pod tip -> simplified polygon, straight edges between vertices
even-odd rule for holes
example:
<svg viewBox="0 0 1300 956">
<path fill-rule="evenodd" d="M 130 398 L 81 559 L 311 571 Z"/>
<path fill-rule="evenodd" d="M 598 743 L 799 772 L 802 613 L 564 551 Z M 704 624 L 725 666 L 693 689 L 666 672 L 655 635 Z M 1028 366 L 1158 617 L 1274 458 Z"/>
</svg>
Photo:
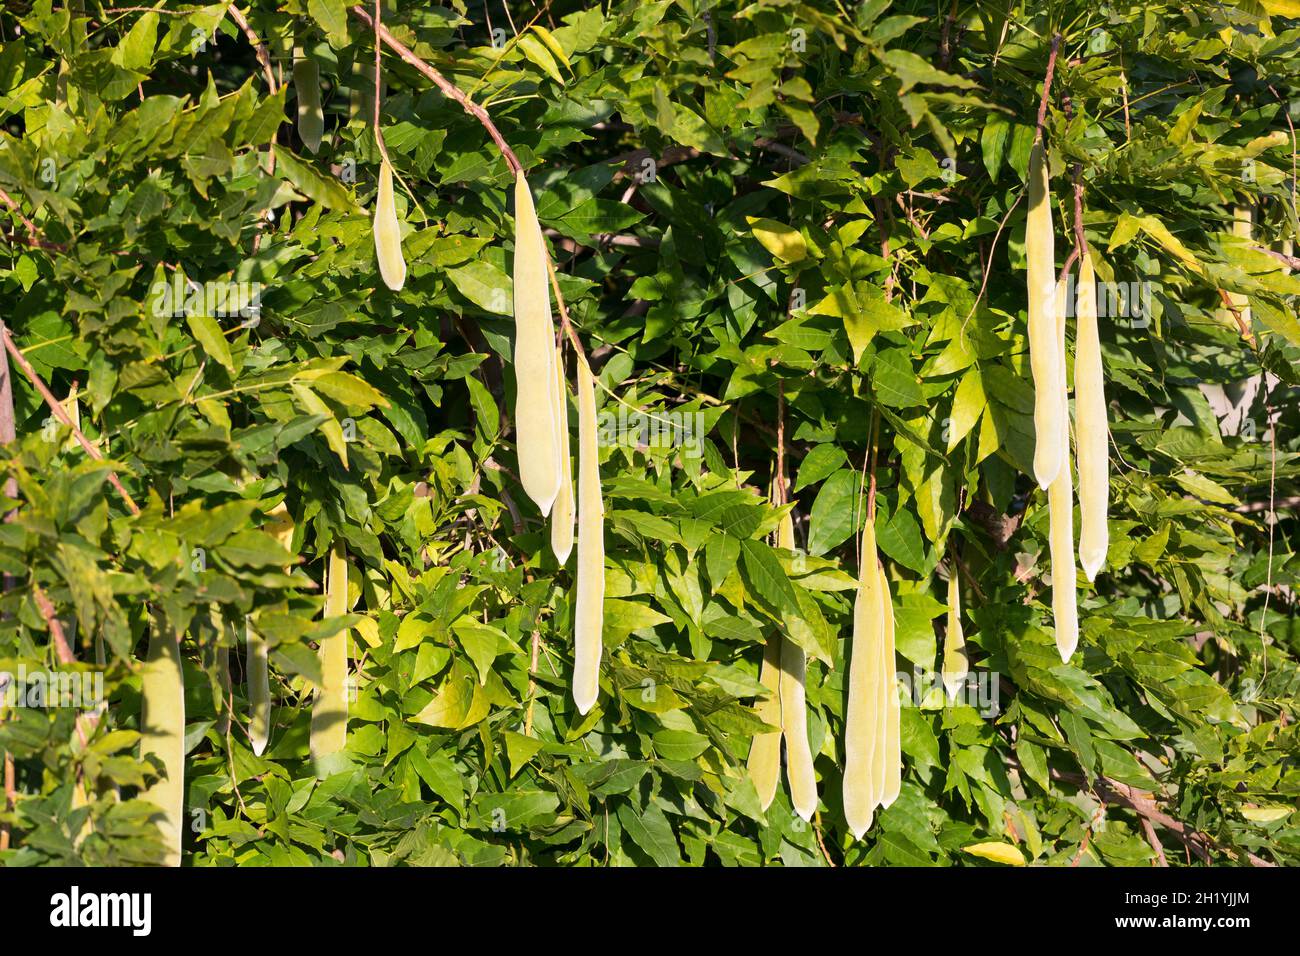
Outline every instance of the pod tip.
<svg viewBox="0 0 1300 956">
<path fill-rule="evenodd" d="M 949 701 L 953 701 L 965 682 L 965 675 L 960 675 L 944 674 L 942 680 Z"/>
<path fill-rule="evenodd" d="M 1062 640 L 1058 640 L 1057 646 L 1063 663 L 1068 663 L 1077 647 L 1077 636 Z"/>
</svg>

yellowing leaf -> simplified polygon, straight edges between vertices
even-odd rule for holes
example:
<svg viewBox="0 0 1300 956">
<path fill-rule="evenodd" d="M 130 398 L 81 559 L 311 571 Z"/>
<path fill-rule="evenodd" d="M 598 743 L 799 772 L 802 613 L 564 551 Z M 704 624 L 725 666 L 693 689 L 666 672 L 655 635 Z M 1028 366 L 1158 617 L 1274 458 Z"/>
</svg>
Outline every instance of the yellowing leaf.
<svg viewBox="0 0 1300 956">
<path fill-rule="evenodd" d="M 755 238 L 775 257 L 784 262 L 796 262 L 807 258 L 808 252 L 805 240 L 798 231 L 789 226 L 770 219 L 749 217 L 747 221 Z"/>
<path fill-rule="evenodd" d="M 567 66 L 571 65 L 567 54 L 558 40 L 547 28 L 535 23 L 532 28 L 556 59 L 560 60 Z"/>
<path fill-rule="evenodd" d="M 1013 866 L 1024 866 L 1026 862 L 1020 850 L 1012 845 L 1000 842 L 986 842 L 964 847 L 965 852 L 984 859 Z"/>
<path fill-rule="evenodd" d="M 1273 807 L 1246 807 L 1241 810 L 1242 816 L 1253 822 L 1260 823 L 1271 823 L 1285 818 L 1293 812 L 1292 808 L 1272 806 Z"/>
<path fill-rule="evenodd" d="M 564 83 L 563 77 L 546 45 L 541 42 L 538 38 L 530 34 L 524 34 L 519 37 L 519 46 L 527 58 L 538 66 L 560 85 Z"/>
<path fill-rule="evenodd" d="M 1295 18 L 1300 18 L 1300 0 L 1259 0 L 1260 4 L 1269 15 L 1281 16 Z"/>
<path fill-rule="evenodd" d="M 1198 274 L 1203 274 L 1203 266 L 1183 243 L 1169 231 L 1162 221 L 1153 216 L 1144 216 L 1139 221 L 1143 231 L 1158 242 L 1165 250 L 1175 256 L 1188 268 Z"/>
</svg>

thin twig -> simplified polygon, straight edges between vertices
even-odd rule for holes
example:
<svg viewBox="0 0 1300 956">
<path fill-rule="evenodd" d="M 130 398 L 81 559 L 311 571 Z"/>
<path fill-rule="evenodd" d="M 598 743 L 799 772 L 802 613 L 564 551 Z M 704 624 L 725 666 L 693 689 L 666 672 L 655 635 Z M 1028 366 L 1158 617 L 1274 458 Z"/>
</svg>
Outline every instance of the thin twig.
<svg viewBox="0 0 1300 956">
<path fill-rule="evenodd" d="M 15 361 L 27 376 L 58 420 L 72 431 L 74 436 L 85 451 L 95 460 L 104 460 L 104 456 L 86 437 L 78 425 L 71 419 L 66 410 L 45 384 L 13 340 L 8 328 L 0 324 L 0 335 L 3 339 L 3 344 Z M 113 485 L 132 514 L 138 515 L 141 511 L 118 478 L 115 472 L 110 469 L 107 480 Z"/>
<path fill-rule="evenodd" d="M 52 604 L 39 586 L 33 583 L 31 587 L 32 596 L 49 629 L 53 646 L 60 663 L 65 666 L 76 665 L 76 658 Z M 83 716 L 78 715 L 75 722 L 78 737 L 83 748 L 87 745 L 88 739 L 87 727 Z"/>
<path fill-rule="evenodd" d="M 39 241 L 38 237 L 39 233 L 34 223 L 24 214 L 19 206 L 3 188 L 0 188 L 0 198 L 21 221 L 28 233 L 31 239 Z"/>
<path fill-rule="evenodd" d="M 1169 867 L 1163 846 L 1150 819 L 1145 816 L 1141 816 L 1141 823 L 1149 843 L 1155 852 L 1158 860 L 1159 867 Z"/>
<path fill-rule="evenodd" d="M 1050 91 L 1062 34 L 1058 33 L 1052 37 L 1050 53 L 1045 73 L 1044 83 L 1038 111 L 1035 132 L 1035 144 L 1041 143 L 1050 95 Z"/>
<path fill-rule="evenodd" d="M 252 29 L 247 20 L 237 8 L 233 2 L 226 11 L 236 23 L 254 48 L 256 58 L 261 66 L 269 87 L 269 92 L 273 95 L 277 92 L 278 87 L 271 61 L 269 50 Z"/>
<path fill-rule="evenodd" d="M 1025 194 L 1026 188 L 1022 188 L 1017 194 L 1015 199 L 1002 218 L 992 240 L 988 257 L 984 265 L 981 285 L 976 298 L 962 324 L 962 331 L 964 335 L 966 325 L 975 313 L 979 304 L 983 299 L 992 269 L 992 265 L 998 241 L 1010 217 Z"/>
<path fill-rule="evenodd" d="M 1094 786 L 1098 793 L 1113 802 L 1122 804 L 1134 812 L 1173 834 L 1186 847 L 1204 862 L 1210 862 L 1210 852 L 1221 852 L 1236 860 L 1237 854 L 1233 851 L 1222 847 L 1209 835 L 1189 827 L 1160 810 L 1151 794 L 1106 777 L 1096 777 Z M 1050 775 L 1057 780 L 1074 783 L 1085 783 L 1081 775 L 1052 770 Z M 1252 866 L 1272 868 L 1274 864 L 1247 851 L 1246 856 Z"/>
<path fill-rule="evenodd" d="M 480 123 L 492 138 L 512 172 L 518 174 L 522 169 L 522 165 L 497 128 L 484 108 L 471 100 L 457 87 L 449 81 L 437 70 L 399 41 L 381 24 L 375 23 L 374 18 L 360 5 L 349 8 L 353 14 L 374 28 L 379 39 L 403 60 L 429 79 L 446 95 L 461 105 L 463 109 Z"/>
</svg>

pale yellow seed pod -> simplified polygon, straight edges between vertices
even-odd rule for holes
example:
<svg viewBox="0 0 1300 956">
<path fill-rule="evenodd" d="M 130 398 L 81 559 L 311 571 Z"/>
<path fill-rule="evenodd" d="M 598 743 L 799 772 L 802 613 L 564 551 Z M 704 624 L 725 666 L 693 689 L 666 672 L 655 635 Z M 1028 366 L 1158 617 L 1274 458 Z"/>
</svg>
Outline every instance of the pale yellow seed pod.
<svg viewBox="0 0 1300 956">
<path fill-rule="evenodd" d="M 548 515 L 560 490 L 561 478 L 557 397 L 555 393 L 556 364 L 555 331 L 551 313 L 545 245 L 527 181 L 521 171 L 515 183 L 515 214 L 516 226 L 513 279 L 515 327 L 514 369 L 516 380 L 515 427 L 520 479 L 525 491 L 544 516 Z"/>
<path fill-rule="evenodd" d="M 1234 209 L 1233 236 L 1247 240 L 1253 239 L 1252 209 L 1247 206 L 1239 206 Z M 1252 316 L 1248 296 L 1237 293 L 1232 293 L 1229 298 L 1238 311 L 1246 328 L 1251 328 Z"/>
<path fill-rule="evenodd" d="M 885 809 L 896 800 L 901 790 L 902 763 L 900 725 L 901 721 L 901 704 L 897 679 L 895 627 L 891 588 L 881 564 L 879 574 L 882 603 L 882 616 L 885 671 L 882 675 L 882 683 L 885 689 L 885 730 L 882 749 L 884 756 L 884 784 L 880 799 L 880 806 Z"/>
<path fill-rule="evenodd" d="M 250 743 L 254 753 L 259 756 L 263 754 L 269 741 L 272 711 L 269 677 L 268 654 L 269 649 L 267 643 L 254 629 L 251 624 L 246 624 L 246 691 L 250 706 L 249 723 Z M 266 529 L 285 550 L 291 549 L 295 527 L 293 518 L 282 500 L 271 511 Z"/>
<path fill-rule="evenodd" d="M 164 770 L 164 776 L 142 793 L 142 798 L 159 807 L 161 812 L 155 815 L 165 846 L 164 866 L 179 866 L 181 862 L 185 785 L 185 702 L 179 635 L 158 616 L 152 621 L 147 656 L 141 668 L 141 759 L 150 754 L 156 755 Z"/>
<path fill-rule="evenodd" d="M 758 794 L 760 808 L 765 811 L 773 801 L 779 781 L 782 731 L 781 703 L 779 687 L 781 671 L 781 649 L 784 639 L 779 633 L 773 633 L 766 641 L 759 678 L 760 684 L 769 692 L 769 696 L 758 701 L 755 707 L 756 714 L 765 723 L 778 729 L 771 732 L 757 733 L 752 739 L 747 764 L 747 770 Z"/>
<path fill-rule="evenodd" d="M 886 762 L 885 744 L 886 740 L 888 703 L 885 677 L 886 671 L 886 649 L 885 598 L 882 586 L 882 575 L 877 561 L 877 587 L 880 598 L 880 638 L 877 643 L 873 674 L 869 686 L 874 697 L 873 710 L 875 742 L 873 746 L 870 771 L 872 776 L 872 790 L 877 808 L 882 805 L 885 792 Z"/>
<path fill-rule="evenodd" d="M 813 759 L 808 739 L 806 693 L 806 653 L 790 639 L 783 639 L 781 650 L 780 700 L 782 732 L 786 750 L 786 773 L 792 803 L 796 813 L 805 821 L 810 820 L 817 807 L 818 800 Z"/>
<path fill-rule="evenodd" d="M 403 287 L 407 271 L 401 248 L 401 232 L 396 210 L 393 186 L 393 170 L 386 157 L 381 165 L 373 226 L 377 260 L 382 280 L 391 290 L 398 291 Z"/>
<path fill-rule="evenodd" d="M 1028 209 L 1026 227 L 1026 251 L 1028 271 L 1028 333 L 1031 367 L 1035 391 L 1035 436 L 1034 471 L 1037 482 L 1044 489 L 1050 485 L 1060 468 L 1062 447 L 1069 442 L 1065 436 L 1066 426 L 1061 417 L 1060 393 L 1064 388 L 1065 373 L 1057 341 L 1055 255 L 1049 177 L 1045 149 L 1040 140 L 1031 150 L 1028 174 Z"/>
<path fill-rule="evenodd" d="M 324 119 L 320 96 L 319 67 L 313 58 L 304 54 L 300 47 L 294 49 L 293 80 L 297 103 L 297 129 L 304 146 L 312 153 L 318 152 L 324 134 Z"/>
<path fill-rule="evenodd" d="M 818 800 L 813 757 L 808 739 L 806 693 L 806 653 L 796 644 L 787 638 L 781 642 L 779 691 L 781 724 L 786 752 L 786 772 L 793 806 L 797 814 L 804 820 L 810 820 L 816 809 Z M 792 513 L 786 512 L 779 521 L 776 546 L 783 549 L 793 551 L 795 547 Z"/>
<path fill-rule="evenodd" d="M 1076 449 L 1081 521 L 1079 547 L 1079 559 L 1087 579 L 1091 582 L 1105 562 L 1108 549 L 1108 531 L 1109 453 L 1107 410 L 1098 329 L 1094 270 L 1090 250 L 1085 246 L 1080 268 L 1076 315 L 1075 381 Z"/>
<path fill-rule="evenodd" d="M 602 651 L 604 584 L 604 515 L 600 484 L 594 378 L 584 358 L 581 354 L 577 358 L 577 393 L 579 418 L 577 571 L 575 613 L 575 655 L 573 695 L 579 713 L 586 714 L 596 702 L 599 691 L 599 667 Z"/>
<path fill-rule="evenodd" d="M 249 726 L 250 744 L 254 753 L 259 756 L 263 754 L 269 741 L 271 722 L 271 699 L 269 681 L 268 644 L 254 629 L 251 624 L 246 624 L 246 691 L 250 705 Z"/>
<path fill-rule="evenodd" d="M 215 663 L 218 686 L 220 690 L 221 704 L 219 716 L 215 726 L 216 731 L 224 738 L 229 732 L 231 723 L 231 714 L 230 703 L 232 699 L 230 669 L 230 648 L 228 644 L 223 643 L 215 649 Z M 224 622 L 218 616 L 214 619 L 221 631 L 221 641 L 228 630 Z"/>
<path fill-rule="evenodd" d="M 348 644 L 349 630 L 345 629 L 321 640 L 318 651 L 322 680 L 313 697 L 310 732 L 310 751 L 313 761 L 320 761 L 345 749 L 348 712 Z M 329 554 L 325 592 L 325 617 L 336 617 L 348 613 L 348 575 L 345 544 L 336 537 Z"/>
<path fill-rule="evenodd" d="M 845 817 L 855 838 L 859 838 L 870 828 L 879 799 L 873 773 L 873 757 L 877 741 L 876 691 L 884 632 L 883 609 L 874 524 L 869 518 L 863 530 L 858 585 L 855 597 L 849 673 L 849 690 L 845 718 L 845 751 L 842 795 Z"/>
<path fill-rule="evenodd" d="M 562 566 L 566 563 L 574 545 L 574 499 L 569 442 L 567 387 L 558 349 L 557 349 L 555 371 L 557 416 L 560 469 L 560 483 L 559 490 L 550 514 L 550 538 L 553 553 Z"/>
<path fill-rule="evenodd" d="M 960 587 L 957 568 L 954 559 L 949 577 L 948 590 L 947 626 L 943 650 L 942 679 L 946 693 L 950 701 L 954 699 L 965 683 L 969 670 L 961 614 Z"/>
<path fill-rule="evenodd" d="M 1073 491 L 1067 430 L 1061 450 L 1061 463 L 1056 477 L 1048 488 L 1049 518 L 1049 545 L 1052 573 L 1053 611 L 1056 645 L 1063 661 L 1068 661 L 1078 644 L 1078 625 L 1075 558 L 1073 532 Z M 1062 306 L 1059 312 L 1057 339 L 1062 371 L 1065 367 L 1065 311 L 1063 307 L 1067 288 L 1063 280 L 1057 288 L 1057 297 Z M 1063 384 L 1058 400 L 1063 423 L 1068 424 L 1068 397 Z"/>
</svg>

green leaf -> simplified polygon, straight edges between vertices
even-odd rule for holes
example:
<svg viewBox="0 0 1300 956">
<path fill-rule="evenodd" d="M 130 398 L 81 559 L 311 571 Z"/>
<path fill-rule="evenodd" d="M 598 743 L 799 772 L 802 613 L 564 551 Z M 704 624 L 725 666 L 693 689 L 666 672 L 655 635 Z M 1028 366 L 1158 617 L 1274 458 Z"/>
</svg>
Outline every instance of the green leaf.
<svg viewBox="0 0 1300 956">
<path fill-rule="evenodd" d="M 857 472 L 843 469 L 831 475 L 821 487 L 811 509 L 807 550 L 814 555 L 822 555 L 849 539 L 856 530 L 855 518 L 861 522 L 865 499 L 861 493 L 863 485 L 861 477 Z"/>
<path fill-rule="evenodd" d="M 277 171 L 305 196 L 336 212 L 357 212 L 352 195 L 336 180 L 323 177 L 311 166 L 283 147 L 277 146 L 274 151 Z"/>
<path fill-rule="evenodd" d="M 347 5 L 345 0 L 307 0 L 307 12 L 325 32 L 329 39 L 330 45 L 339 50 L 348 44 L 347 25 Z"/>
<path fill-rule="evenodd" d="M 203 315 L 188 314 L 184 317 L 191 332 L 202 347 L 205 354 L 213 359 L 229 371 L 236 371 L 230 348 L 216 319 Z"/>
<path fill-rule="evenodd" d="M 652 802 L 638 810 L 625 802 L 619 806 L 617 814 L 618 821 L 637 846 L 646 853 L 656 866 L 671 867 L 681 866 L 680 852 L 670 824 L 662 810 Z"/>
</svg>

